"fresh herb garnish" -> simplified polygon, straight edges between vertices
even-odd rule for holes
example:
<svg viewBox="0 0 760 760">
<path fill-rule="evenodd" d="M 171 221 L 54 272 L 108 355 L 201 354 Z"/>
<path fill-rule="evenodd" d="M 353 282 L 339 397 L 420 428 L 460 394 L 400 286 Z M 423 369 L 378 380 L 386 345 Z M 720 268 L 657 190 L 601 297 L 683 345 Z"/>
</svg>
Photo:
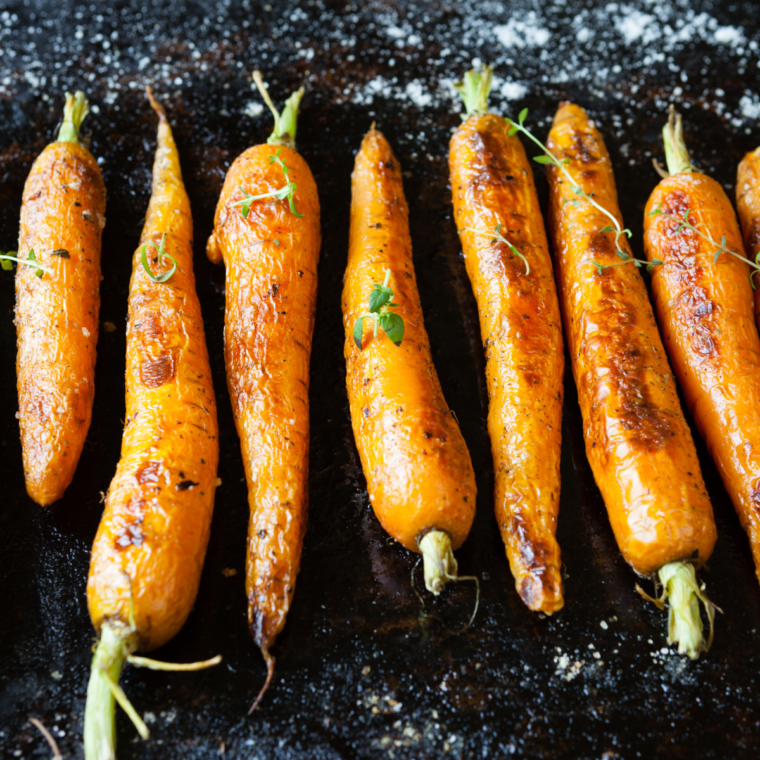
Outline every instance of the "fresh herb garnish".
<svg viewBox="0 0 760 760">
<path fill-rule="evenodd" d="M 240 189 L 244 196 L 242 200 L 238 201 L 233 204 L 241 206 L 241 212 L 244 219 L 247 219 L 250 207 L 254 201 L 267 198 L 274 198 L 280 200 L 288 199 L 290 211 L 295 217 L 303 217 L 304 215 L 296 210 L 294 202 L 294 195 L 297 189 L 297 184 L 289 179 L 289 169 L 280 157 L 281 149 L 280 147 L 274 155 L 270 155 L 269 160 L 270 165 L 276 163 L 280 166 L 285 178 L 286 184 L 277 190 L 262 194 L 256 195 L 247 194 L 241 187 Z"/>
<path fill-rule="evenodd" d="M 165 283 L 172 277 L 176 270 L 178 265 L 177 261 L 165 251 L 165 242 L 166 234 L 163 232 L 160 244 L 157 250 L 152 242 L 142 246 L 141 256 L 141 260 L 144 270 L 152 281 L 158 283 Z M 172 263 L 172 267 L 168 270 L 160 274 L 154 275 L 149 266 L 147 248 L 152 248 L 156 253 L 156 261 L 159 265 L 163 263 L 163 259 L 169 259 Z"/>
<path fill-rule="evenodd" d="M 390 309 L 400 306 L 392 302 L 393 292 L 388 286 L 391 270 L 387 268 L 382 286 L 375 283 L 369 297 L 368 312 L 364 313 L 356 320 L 353 331 L 353 338 L 359 350 L 362 351 L 362 343 L 364 319 L 372 319 L 374 323 L 374 339 L 378 334 L 378 326 L 382 329 L 390 340 L 398 347 L 404 338 L 404 323 L 402 317 Z"/>
<path fill-rule="evenodd" d="M 513 255 L 520 258 L 525 264 L 526 270 L 525 274 L 530 275 L 530 268 L 529 263 L 525 255 L 518 250 L 508 239 L 501 234 L 502 225 L 501 223 L 496 226 L 492 232 L 478 230 L 471 228 L 466 228 L 459 233 L 460 235 L 468 231 L 478 235 L 486 235 L 491 236 L 491 245 L 499 241 L 507 245 Z"/>
<path fill-rule="evenodd" d="M 614 215 L 595 200 L 592 195 L 585 192 L 566 167 L 569 162 L 568 158 L 559 159 L 537 138 L 524 125 L 529 110 L 525 107 L 519 114 L 517 123 L 508 117 L 506 120 L 510 126 L 509 135 L 511 136 L 520 131 L 544 151 L 544 155 L 532 158 L 535 162 L 545 165 L 553 165 L 562 172 L 570 183 L 571 189 L 579 198 L 566 199 L 565 203 L 570 202 L 577 207 L 581 198 L 588 202 L 604 214 L 612 221 L 612 225 L 604 227 L 600 232 L 613 232 L 615 236 L 615 253 L 624 260 L 619 264 L 609 265 L 601 265 L 596 262 L 592 262 L 599 272 L 606 268 L 634 262 L 637 267 L 647 263 L 648 271 L 652 270 L 648 267 L 662 264 L 657 259 L 652 262 L 640 262 L 621 249 L 620 238 L 624 235 L 629 238 L 633 235 L 630 229 L 623 229 Z"/>
<path fill-rule="evenodd" d="M 0 253 L 0 266 L 3 270 L 8 271 L 12 270 L 14 262 L 27 266 L 33 269 L 35 274 L 38 278 L 42 278 L 43 273 L 53 274 L 53 272 L 49 269 L 40 265 L 35 254 L 33 249 L 30 249 L 29 253 L 26 259 L 19 258 L 16 251 L 9 251 L 4 253 Z"/>
<path fill-rule="evenodd" d="M 712 263 L 715 264 L 723 253 L 730 255 L 746 263 L 751 267 L 750 280 L 753 290 L 757 287 L 754 280 L 754 276 L 760 272 L 760 249 L 753 260 L 733 250 L 726 245 L 726 237 L 722 235 L 720 244 L 714 240 L 709 233 L 705 234 L 689 221 L 690 208 L 685 211 L 683 217 L 679 217 L 668 213 L 662 210 L 660 203 L 656 208 L 646 216 L 661 216 L 677 223 L 676 234 L 680 234 L 683 229 L 685 228 L 690 230 L 715 247 L 715 250 L 712 254 L 713 258 Z"/>
</svg>

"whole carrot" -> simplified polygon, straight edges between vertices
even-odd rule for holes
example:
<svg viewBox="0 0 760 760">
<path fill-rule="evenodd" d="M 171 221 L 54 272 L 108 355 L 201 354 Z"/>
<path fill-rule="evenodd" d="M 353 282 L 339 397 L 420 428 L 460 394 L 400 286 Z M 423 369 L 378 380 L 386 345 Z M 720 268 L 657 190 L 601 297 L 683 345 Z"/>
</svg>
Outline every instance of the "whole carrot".
<svg viewBox="0 0 760 760">
<path fill-rule="evenodd" d="M 467 118 L 451 138 L 449 160 L 455 219 L 462 241 L 466 267 L 478 305 L 485 352 L 489 400 L 488 427 L 491 439 L 495 476 L 495 511 L 519 595 L 530 609 L 550 614 L 563 607 L 560 549 L 555 538 L 560 489 L 560 464 L 564 358 L 560 314 L 547 242 L 531 168 L 518 137 L 509 134 L 510 127 L 503 118 L 487 112 L 492 70 L 488 66 L 480 73 L 470 70 L 457 88 L 464 100 Z"/>
<path fill-rule="evenodd" d="M 241 446 L 248 487 L 250 511 L 246 571 L 249 628 L 267 663 L 267 680 L 250 710 L 255 710 L 271 681 L 275 662 L 270 650 L 285 621 L 292 600 L 306 526 L 308 497 L 309 409 L 309 367 L 317 288 L 317 267 L 321 243 L 319 203 L 316 186 L 307 163 L 295 149 L 296 121 L 303 88 L 289 97 L 281 116 L 272 103 L 258 71 L 253 78 L 275 117 L 275 128 L 267 143 L 249 148 L 230 166 L 216 210 L 214 231 L 208 241 L 207 254 L 212 261 L 226 264 L 225 354 L 228 385 Z"/>
<path fill-rule="evenodd" d="M 647 202 L 644 232 L 647 256 L 665 262 L 655 268 L 652 285 L 658 316 L 670 358 L 695 422 L 712 455 L 742 523 L 749 536 L 757 572 L 760 580 L 760 340 L 756 326 L 750 274 L 734 210 L 718 182 L 693 169 L 683 137 L 681 120 L 672 108 L 669 121 L 663 131 L 669 176 L 658 184 Z"/>
<path fill-rule="evenodd" d="M 151 199 L 138 248 L 134 255 L 129 295 L 126 382 L 126 420 L 119 463 L 107 495 L 104 513 L 94 542 L 87 588 L 88 609 L 100 638 L 93 661 L 85 712 L 85 755 L 88 760 L 111 760 L 115 755 L 114 697 L 127 712 L 144 738 L 149 732 L 117 684 L 124 661 L 154 669 L 192 670 L 218 663 L 220 658 L 189 665 L 171 665 L 133 656 L 135 650 L 150 651 L 170 640 L 183 625 L 195 601 L 210 530 L 219 454 L 216 408 L 202 319 L 193 276 L 192 220 L 174 139 L 164 112 L 148 90 L 149 98 L 160 119 Z"/>
<path fill-rule="evenodd" d="M 756 264 L 760 264 L 760 147 L 754 151 L 747 153 L 739 165 L 737 172 L 736 195 L 738 211 L 742 229 L 746 255 Z M 756 325 L 760 326 L 760 283 L 755 276 L 754 303 L 754 310 Z"/>
<path fill-rule="evenodd" d="M 561 302 L 583 422 L 587 457 L 605 502 L 617 543 L 626 561 L 640 576 L 660 578 L 670 600 L 669 643 L 678 643 L 680 652 L 695 658 L 710 645 L 704 643 L 697 599 L 704 601 L 712 622 L 712 608 L 697 584 L 694 570 L 710 557 L 716 538 L 716 528 L 691 434 L 681 410 L 676 389 L 637 262 L 633 260 L 618 204 L 612 166 L 601 134 L 581 107 L 563 102 L 556 113 L 547 142 L 547 154 L 553 157 L 549 169 L 551 230 L 554 242 Z"/>
<path fill-rule="evenodd" d="M 63 122 L 56 142 L 49 144 L 35 161 L 25 185 L 22 203 L 18 258 L 33 265 L 19 266 L 16 273 L 17 381 L 20 426 L 26 488 L 31 498 L 43 507 L 60 499 L 73 478 L 90 424 L 94 392 L 94 373 L 98 332 L 101 236 L 105 221 L 105 189 L 97 161 L 79 139 L 79 129 L 90 109 L 86 97 L 79 91 L 74 95 L 67 93 Z"/>
<path fill-rule="evenodd" d="M 474 517 L 476 497 L 474 473 L 467 448 L 455 418 L 446 404 L 433 363 L 422 313 L 411 253 L 407 205 L 403 192 L 400 166 L 383 134 L 373 128 L 365 136 L 356 157 L 353 175 L 349 251 L 342 298 L 348 394 L 354 435 L 374 512 L 387 532 L 408 549 L 423 554 L 426 587 L 437 595 L 448 581 L 457 578 L 457 567 L 453 552 L 467 537 Z"/>
</svg>

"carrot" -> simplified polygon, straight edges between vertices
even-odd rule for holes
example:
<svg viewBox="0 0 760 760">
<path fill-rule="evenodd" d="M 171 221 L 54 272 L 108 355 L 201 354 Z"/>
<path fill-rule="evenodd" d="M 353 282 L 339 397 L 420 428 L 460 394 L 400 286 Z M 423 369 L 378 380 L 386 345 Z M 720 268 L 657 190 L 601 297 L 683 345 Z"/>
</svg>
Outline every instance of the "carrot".
<svg viewBox="0 0 760 760">
<path fill-rule="evenodd" d="M 564 359 L 560 315 L 547 241 L 531 169 L 518 137 L 509 135 L 509 127 L 503 118 L 487 112 L 492 69 L 487 66 L 481 74 L 471 70 L 457 88 L 466 104 L 467 118 L 451 138 L 449 160 L 455 219 L 462 241 L 466 267 L 478 305 L 485 352 L 489 400 L 488 427 L 491 439 L 495 474 L 495 512 L 519 595 L 530 609 L 550 614 L 563 608 L 563 594 L 560 553 L 556 535 L 560 488 L 560 465 Z"/>
<path fill-rule="evenodd" d="M 17 380 L 20 426 L 26 489 L 31 498 L 43 507 L 60 499 L 73 478 L 90 425 L 94 392 L 94 373 L 98 332 L 101 236 L 105 221 L 105 189 L 97 161 L 79 139 L 79 129 L 90 109 L 86 97 L 79 91 L 74 95 L 67 93 L 63 122 L 56 142 L 49 144 L 36 160 L 27 179 L 22 202 L 18 259 L 30 265 L 18 267 L 16 275 L 16 322 L 18 335 Z"/>
<path fill-rule="evenodd" d="M 739 165 L 737 173 L 736 194 L 738 211 L 743 233 L 744 245 L 746 253 L 756 264 L 760 263 L 760 147 L 753 152 L 747 153 Z M 760 327 L 760 291 L 758 287 L 759 281 L 755 278 L 754 301 L 754 311 L 756 324 Z"/>
<path fill-rule="evenodd" d="M 228 385 L 242 450 L 250 507 L 246 570 L 249 628 L 267 664 L 267 680 L 250 710 L 255 710 L 271 681 L 275 662 L 269 651 L 286 621 L 299 568 L 308 507 L 309 403 L 309 367 L 317 288 L 317 267 L 321 243 L 319 202 L 315 183 L 307 163 L 295 149 L 296 121 L 303 88 L 291 95 L 281 116 L 272 103 L 258 71 L 253 78 L 274 116 L 276 126 L 267 144 L 253 146 L 240 155 L 229 169 L 216 210 L 215 225 L 206 250 L 210 260 L 226 264 L 225 353 Z"/>
<path fill-rule="evenodd" d="M 151 198 L 138 249 L 134 254 L 129 296 L 126 383 L 126 419 L 120 460 L 108 492 L 104 513 L 93 546 L 87 589 L 89 613 L 100 638 L 93 662 L 85 712 L 85 755 L 88 760 L 110 760 L 115 753 L 114 697 L 123 706 L 145 739 L 149 732 L 117 684 L 124 661 L 157 669 L 196 669 L 217 663 L 220 658 L 190 665 L 170 665 L 132 656 L 135 650 L 149 651 L 161 646 L 179 631 L 191 610 L 196 597 L 210 529 L 219 456 L 216 406 L 200 308 L 193 273 L 192 220 L 188 198 L 183 184 L 176 146 L 165 114 L 148 89 L 148 96 L 160 119 Z"/>
<path fill-rule="evenodd" d="M 563 102 L 556 113 L 547 142 L 546 156 L 551 155 L 549 174 L 550 192 L 550 224 L 555 251 L 561 304 L 583 422 L 587 457 L 604 500 L 619 549 L 636 573 L 645 577 L 658 577 L 670 598 L 669 643 L 678 643 L 680 652 L 695 658 L 710 645 L 704 643 L 697 599 L 704 601 L 712 624 L 712 609 L 696 582 L 695 567 L 701 567 L 712 553 L 717 533 L 691 433 L 681 410 L 674 381 L 638 266 L 632 255 L 622 221 L 611 163 L 601 134 L 580 106 Z"/>
<path fill-rule="evenodd" d="M 696 424 L 716 464 L 742 524 L 749 536 L 757 574 L 760 580 L 760 404 L 760 339 L 755 323 L 749 262 L 756 272 L 757 265 L 745 259 L 741 236 L 733 208 L 719 183 L 693 169 L 683 138 L 681 121 L 672 108 L 668 124 L 663 130 L 669 177 L 661 181 L 648 199 L 644 228 L 647 256 L 660 258 L 665 264 L 657 267 L 653 279 L 653 295 L 671 361 Z"/>
<path fill-rule="evenodd" d="M 457 422 L 445 401 L 433 363 L 423 318 L 412 260 L 406 201 L 403 192 L 400 166 L 384 136 L 372 127 L 364 138 L 356 157 L 353 175 L 349 250 L 343 290 L 344 352 L 347 368 L 347 386 L 354 436 L 366 479 L 370 502 L 383 528 L 406 548 L 423 555 L 426 588 L 438 595 L 448 580 L 457 579 L 457 565 L 452 552 L 467 538 L 476 510 L 476 486 L 469 454 Z"/>
</svg>

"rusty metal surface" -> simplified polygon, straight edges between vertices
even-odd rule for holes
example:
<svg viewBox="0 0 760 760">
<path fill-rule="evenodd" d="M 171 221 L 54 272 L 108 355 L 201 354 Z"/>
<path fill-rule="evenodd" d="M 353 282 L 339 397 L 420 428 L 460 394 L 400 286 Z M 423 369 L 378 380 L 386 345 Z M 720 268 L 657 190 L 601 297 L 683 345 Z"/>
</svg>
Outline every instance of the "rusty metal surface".
<svg viewBox="0 0 760 760">
<path fill-rule="evenodd" d="M 16 418 L 13 273 L 0 273 L 0 757 L 50 757 L 50 751 L 27 717 L 38 717 L 53 732 L 65 757 L 80 757 L 84 701 L 93 639 L 84 593 L 90 546 L 119 453 L 123 409 L 126 298 L 131 260 L 148 200 L 156 125 L 141 88 L 153 81 L 174 125 L 196 224 L 196 269 L 219 405 L 222 454 L 214 521 L 198 600 L 182 632 L 155 656 L 185 662 L 222 653 L 224 665 L 204 673 L 172 674 L 126 669 L 121 683 L 154 734 L 142 743 L 124 715 L 118 713 L 119 758 L 258 758 L 757 757 L 759 744 L 760 595 L 748 543 L 701 440 L 698 448 L 721 535 L 703 578 L 721 609 L 712 652 L 694 664 L 666 649 L 666 617 L 634 593 L 635 575 L 621 560 L 585 456 L 576 395 L 568 373 L 563 432 L 562 495 L 558 534 L 566 567 L 566 607 L 551 619 L 532 614 L 518 601 L 493 515 L 493 473 L 485 421 L 486 397 L 477 315 L 451 214 L 446 157 L 448 137 L 460 118 L 442 80 L 458 76 L 475 56 L 495 62 L 501 79 L 493 104 L 505 114 L 530 106 L 529 121 L 542 136 L 559 99 L 572 98 L 591 111 L 607 140 L 635 253 L 641 255 L 642 208 L 657 179 L 649 159 L 660 154 L 659 131 L 670 98 L 686 105 L 687 139 L 697 161 L 732 193 L 737 162 L 760 140 L 757 67 L 760 12 L 754 4 L 674 3 L 664 10 L 645 0 L 604 6 L 574 1 L 547 3 L 405 2 L 237 3 L 125 2 L 93 7 L 64 2 L 6 3 L 0 11 L 0 248 L 15 248 L 22 186 L 34 158 L 55 133 L 64 89 L 81 86 L 100 109 L 87 120 L 94 154 L 101 159 L 109 198 L 103 245 L 102 321 L 118 328 L 100 331 L 93 426 L 75 478 L 62 502 L 43 510 L 25 495 Z M 276 680 L 255 717 L 245 714 L 264 677 L 264 665 L 247 632 L 243 575 L 247 505 L 242 465 L 222 367 L 223 270 L 208 263 L 203 251 L 226 168 L 245 147 L 266 137 L 270 124 L 245 76 L 260 66 L 278 102 L 304 79 L 307 87 L 298 138 L 320 188 L 324 234 L 312 370 L 311 515 L 294 605 L 278 642 Z M 423 617 L 409 581 L 415 558 L 384 535 L 368 504 L 347 415 L 339 299 L 347 247 L 350 176 L 354 152 L 372 119 L 384 130 L 404 168 L 415 260 L 425 318 L 445 395 L 461 423 L 478 478 L 478 511 L 472 534 L 458 554 L 461 570 L 481 577 L 482 599 L 476 622 L 465 634 L 452 635 L 436 619 Z M 473 605 L 473 589 L 463 583 L 427 607 L 452 629 L 464 623 Z M 542 201 L 547 187 L 537 166 Z"/>
</svg>

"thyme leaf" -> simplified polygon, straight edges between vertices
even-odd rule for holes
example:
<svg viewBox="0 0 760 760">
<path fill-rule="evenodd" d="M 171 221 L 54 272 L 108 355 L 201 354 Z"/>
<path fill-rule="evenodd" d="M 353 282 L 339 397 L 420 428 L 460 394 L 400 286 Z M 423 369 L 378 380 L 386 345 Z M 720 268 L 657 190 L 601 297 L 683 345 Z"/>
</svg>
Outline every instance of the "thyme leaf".
<svg viewBox="0 0 760 760">
<path fill-rule="evenodd" d="M 388 286 L 391 273 L 391 269 L 386 269 L 385 278 L 383 284 L 373 283 L 368 302 L 368 311 L 358 317 L 354 325 L 352 336 L 357 347 L 361 352 L 364 326 L 364 319 L 371 319 L 375 325 L 373 335 L 376 339 L 379 327 L 394 344 L 399 347 L 404 337 L 404 322 L 402 317 L 392 309 L 400 306 L 393 302 L 393 291 Z"/>
<path fill-rule="evenodd" d="M 490 245 L 492 245 L 498 241 L 504 243 L 509 249 L 514 256 L 519 258 L 524 262 L 526 269 L 525 275 L 530 275 L 530 268 L 529 263 L 525 255 L 516 248 L 505 236 L 501 234 L 502 225 L 501 223 L 496 226 L 492 232 L 478 230 L 471 228 L 466 228 L 459 233 L 460 235 L 466 232 L 471 232 L 478 235 L 486 235 L 491 237 Z"/>
<path fill-rule="evenodd" d="M 142 246 L 141 257 L 142 266 L 149 277 L 153 282 L 160 283 L 165 283 L 172 277 L 176 270 L 178 265 L 177 261 L 165 251 L 165 243 L 166 233 L 163 233 L 158 250 L 152 242 Z M 147 251 L 149 247 L 156 251 L 157 263 L 160 265 L 166 257 L 172 262 L 172 267 L 167 271 L 157 275 L 152 272 L 149 265 Z"/>
<path fill-rule="evenodd" d="M 244 197 L 239 201 L 236 202 L 232 205 L 241 206 L 241 212 L 244 219 L 247 219 L 251 205 L 254 201 L 269 198 L 273 198 L 279 200 L 288 200 L 290 212 L 297 217 L 302 217 L 305 215 L 297 211 L 294 202 L 294 195 L 297 189 L 297 184 L 289 179 L 289 167 L 280 159 L 281 148 L 279 148 L 275 155 L 269 155 L 269 164 L 277 163 L 281 167 L 285 180 L 285 184 L 279 189 L 266 193 L 256 195 L 248 194 L 241 186 L 240 190 Z"/>
</svg>

